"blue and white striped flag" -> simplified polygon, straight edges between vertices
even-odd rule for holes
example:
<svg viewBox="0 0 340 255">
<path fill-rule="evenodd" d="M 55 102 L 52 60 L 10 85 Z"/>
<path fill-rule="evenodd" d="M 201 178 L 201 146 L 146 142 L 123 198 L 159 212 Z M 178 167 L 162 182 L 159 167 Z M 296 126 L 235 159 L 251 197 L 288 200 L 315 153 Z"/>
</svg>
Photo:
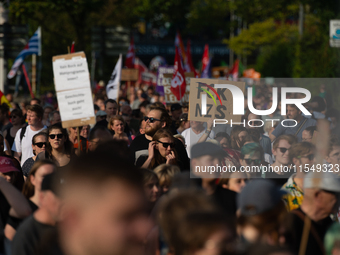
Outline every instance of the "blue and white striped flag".
<svg viewBox="0 0 340 255">
<path fill-rule="evenodd" d="M 17 71 L 23 62 L 25 57 L 28 55 L 36 54 L 40 56 L 41 56 L 41 33 L 40 26 L 30 39 L 28 43 L 25 47 L 20 53 L 15 60 L 13 65 L 10 71 L 7 76 L 10 79 L 14 77 Z"/>
</svg>

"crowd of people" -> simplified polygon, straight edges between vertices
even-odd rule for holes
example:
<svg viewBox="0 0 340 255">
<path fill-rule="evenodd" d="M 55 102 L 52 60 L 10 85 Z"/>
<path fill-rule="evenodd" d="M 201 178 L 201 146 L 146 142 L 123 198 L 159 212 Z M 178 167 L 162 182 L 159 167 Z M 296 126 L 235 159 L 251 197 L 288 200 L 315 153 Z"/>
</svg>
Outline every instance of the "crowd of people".
<svg viewBox="0 0 340 255">
<path fill-rule="evenodd" d="M 189 106 L 185 104 L 166 104 L 152 86 L 126 89 L 123 85 L 118 101 L 106 98 L 105 91 L 96 91 L 93 98 L 96 124 L 77 127 L 63 128 L 57 102 L 51 92 L 41 99 L 35 98 L 28 103 L 14 103 L 11 94 L 6 95 L 12 105 L 1 104 L 0 112 L 0 255 L 51 254 L 78 255 L 82 254 L 149 255 L 249 255 L 340 254 L 340 128 L 340 111 L 334 108 L 330 96 L 323 92 L 304 105 L 313 114 L 306 117 L 296 105 L 287 105 L 287 116 L 280 115 L 280 106 L 275 113 L 265 116 L 258 116 L 245 109 L 243 120 L 245 125 L 214 125 L 212 118 L 205 123 L 188 119 Z M 264 85 L 258 89 L 253 101 L 255 109 L 264 110 L 272 107 L 270 87 Z M 291 98 L 301 97 L 296 92 Z"/>
</svg>

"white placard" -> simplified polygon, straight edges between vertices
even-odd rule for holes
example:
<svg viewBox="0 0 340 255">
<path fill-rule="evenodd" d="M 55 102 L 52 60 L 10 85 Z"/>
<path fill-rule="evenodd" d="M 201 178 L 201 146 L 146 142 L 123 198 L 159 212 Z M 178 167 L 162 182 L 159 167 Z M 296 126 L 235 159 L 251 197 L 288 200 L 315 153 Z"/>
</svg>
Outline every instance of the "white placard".
<svg viewBox="0 0 340 255">
<path fill-rule="evenodd" d="M 340 47 L 340 20 L 330 20 L 330 46 L 333 47 Z"/>
<path fill-rule="evenodd" d="M 65 90 L 83 88 L 90 88 L 90 84 L 88 67 L 86 58 L 76 57 L 69 60 L 59 59 L 53 62 L 53 69 L 55 81 L 55 88 L 57 92 Z"/>
<path fill-rule="evenodd" d="M 67 91 L 57 92 L 57 96 L 61 117 L 62 122 L 77 119 L 81 119 L 82 122 L 94 115 L 94 110 L 92 96 L 90 88 L 83 88 L 81 89 L 75 89 L 71 91 Z"/>
</svg>

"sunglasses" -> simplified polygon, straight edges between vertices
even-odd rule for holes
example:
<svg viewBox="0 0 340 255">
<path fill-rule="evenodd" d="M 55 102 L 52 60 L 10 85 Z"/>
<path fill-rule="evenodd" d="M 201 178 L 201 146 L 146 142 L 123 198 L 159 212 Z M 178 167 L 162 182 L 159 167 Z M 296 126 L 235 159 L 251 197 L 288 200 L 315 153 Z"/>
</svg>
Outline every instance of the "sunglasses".
<svg viewBox="0 0 340 255">
<path fill-rule="evenodd" d="M 310 154 L 306 156 L 300 156 L 297 158 L 306 158 L 311 161 L 314 159 L 315 155 L 314 154 Z"/>
<path fill-rule="evenodd" d="M 285 154 L 288 149 L 289 148 L 279 147 L 277 148 L 279 149 L 281 153 Z"/>
<path fill-rule="evenodd" d="M 156 121 L 162 121 L 160 119 L 152 118 L 154 117 L 149 117 L 145 116 L 144 119 L 145 122 L 150 121 L 148 122 L 152 123 Z"/>
<path fill-rule="evenodd" d="M 62 139 L 63 138 L 63 134 L 50 134 L 49 137 L 51 139 L 55 139 L 56 136 L 57 138 L 58 139 Z"/>
<path fill-rule="evenodd" d="M 173 143 L 165 143 L 160 141 L 156 141 L 162 144 L 165 149 L 169 147 L 170 145 L 170 148 L 174 148 L 175 146 L 175 144 Z"/>
<path fill-rule="evenodd" d="M 46 148 L 46 142 L 38 142 L 34 144 L 36 146 L 40 148 L 41 148 L 45 145 Z"/>
<path fill-rule="evenodd" d="M 248 166 L 249 165 L 253 164 L 256 165 L 261 164 L 262 160 L 261 162 L 261 159 L 253 159 L 247 158 L 249 159 L 244 159 Z"/>
</svg>

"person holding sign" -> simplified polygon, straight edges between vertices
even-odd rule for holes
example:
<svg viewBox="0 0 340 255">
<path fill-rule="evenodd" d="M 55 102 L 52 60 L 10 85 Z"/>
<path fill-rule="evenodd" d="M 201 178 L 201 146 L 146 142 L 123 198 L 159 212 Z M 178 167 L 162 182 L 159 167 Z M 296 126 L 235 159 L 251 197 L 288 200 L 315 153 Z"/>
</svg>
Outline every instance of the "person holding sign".
<svg viewBox="0 0 340 255">
<path fill-rule="evenodd" d="M 144 168 L 153 169 L 160 165 L 165 163 L 167 164 L 176 165 L 180 166 L 177 161 L 177 154 L 174 148 L 175 147 L 174 138 L 170 130 L 164 129 L 159 129 L 155 134 L 152 139 L 152 140 L 149 144 L 149 149 L 148 147 L 149 154 L 148 156 L 144 155 L 139 157 L 135 165 Z"/>
<path fill-rule="evenodd" d="M 60 125 L 56 124 L 57 125 L 53 125 L 48 128 L 48 141 L 47 145 L 46 150 L 45 152 L 41 152 L 38 156 L 38 159 L 41 159 L 46 158 L 51 160 L 59 167 L 63 167 L 67 165 L 70 161 L 71 157 L 73 154 L 73 148 L 72 144 L 68 138 L 68 135 L 66 129 L 63 129 Z"/>
</svg>

